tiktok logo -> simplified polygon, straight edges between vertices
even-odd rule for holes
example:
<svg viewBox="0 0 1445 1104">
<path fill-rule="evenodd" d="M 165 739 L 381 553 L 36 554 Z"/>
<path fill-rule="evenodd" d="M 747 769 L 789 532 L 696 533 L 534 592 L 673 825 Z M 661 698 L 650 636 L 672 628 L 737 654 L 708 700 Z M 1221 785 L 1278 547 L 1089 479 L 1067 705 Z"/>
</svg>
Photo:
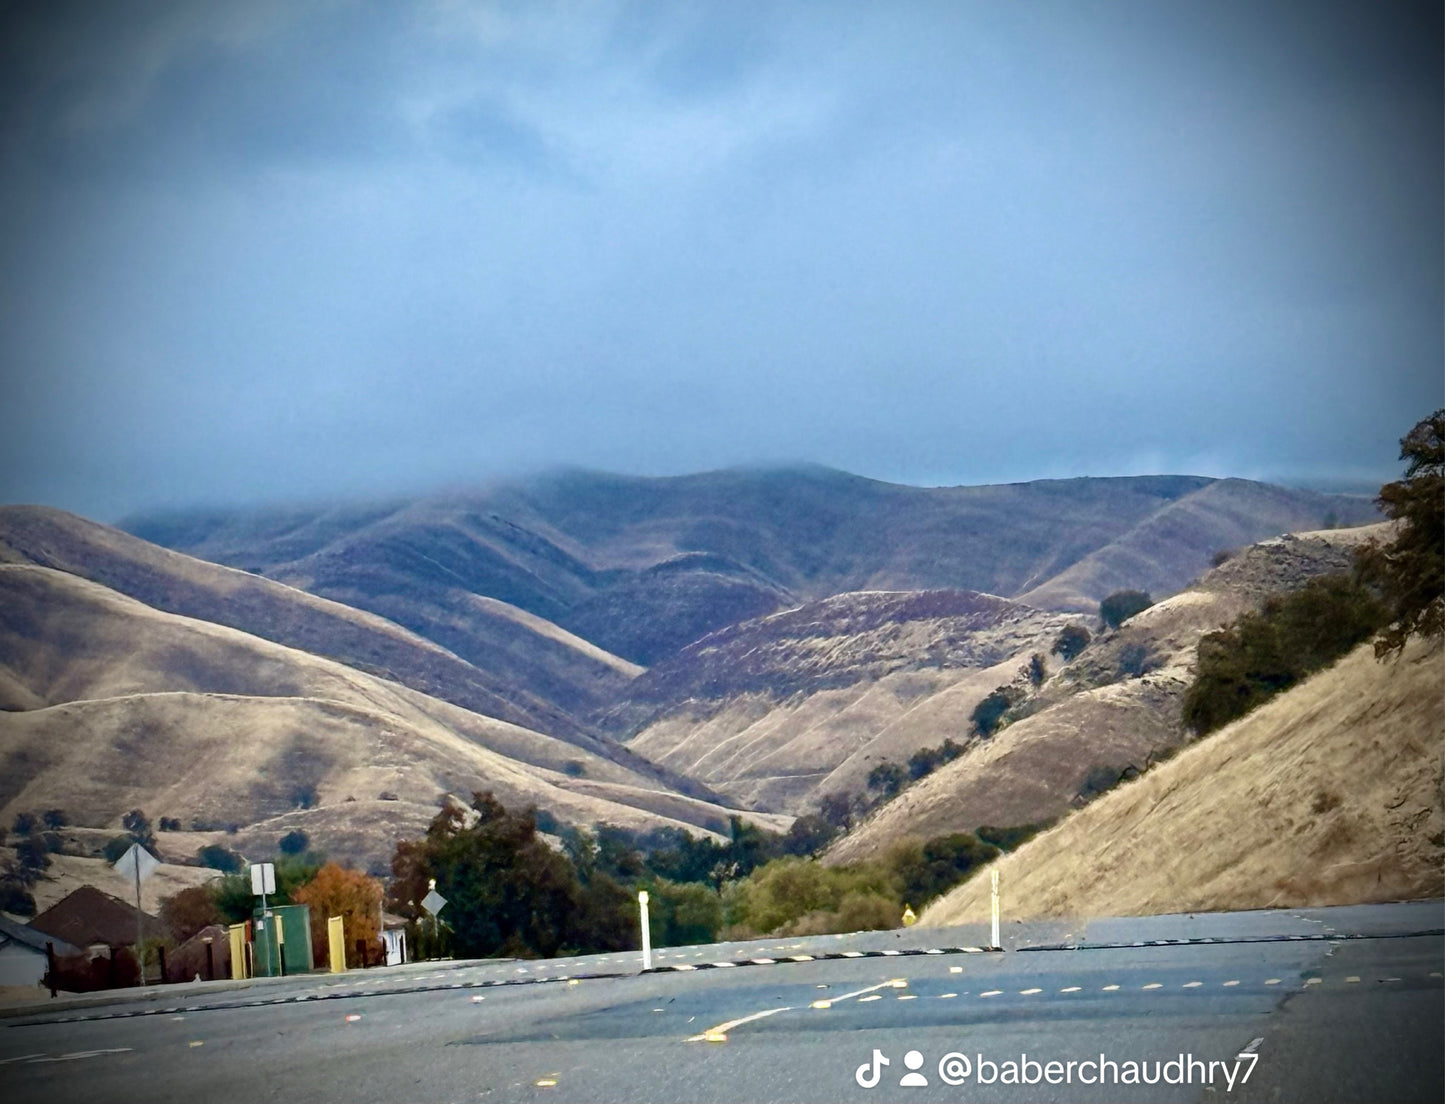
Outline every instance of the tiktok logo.
<svg viewBox="0 0 1445 1104">
<path fill-rule="evenodd" d="M 859 1066 L 855 1072 L 855 1080 L 860 1087 L 871 1089 L 879 1084 L 883 1067 L 890 1065 L 890 1060 L 879 1050 L 874 1048 L 871 1060 Z M 899 1087 L 927 1087 L 929 1081 L 919 1072 L 925 1061 L 923 1054 L 916 1050 L 909 1050 L 902 1061 L 908 1070 L 899 1083 Z"/>
<path fill-rule="evenodd" d="M 881 1051 L 875 1048 L 872 1052 L 871 1062 L 866 1062 L 858 1067 L 855 1073 L 855 1080 L 860 1087 L 871 1089 L 879 1084 L 882 1067 L 890 1065 L 889 1059 L 883 1055 Z"/>
</svg>

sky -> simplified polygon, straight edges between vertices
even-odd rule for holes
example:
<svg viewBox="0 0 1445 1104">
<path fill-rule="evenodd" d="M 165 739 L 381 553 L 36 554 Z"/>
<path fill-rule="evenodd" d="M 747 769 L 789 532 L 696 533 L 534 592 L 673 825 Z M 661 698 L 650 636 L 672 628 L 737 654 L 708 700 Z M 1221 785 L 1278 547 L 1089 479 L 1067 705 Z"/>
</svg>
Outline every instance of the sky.
<svg viewBox="0 0 1445 1104">
<path fill-rule="evenodd" d="M 649 475 L 807 460 L 890 481 L 935 485 L 1170 471 L 1345 486 L 1397 476 L 1398 438 L 1445 399 L 1441 16 L 1440 4 L 1173 0 L 717 3 L 274 0 L 0 3 L 0 502 L 40 502 L 107 520 L 154 508 L 411 494 L 570 465 Z"/>
</svg>

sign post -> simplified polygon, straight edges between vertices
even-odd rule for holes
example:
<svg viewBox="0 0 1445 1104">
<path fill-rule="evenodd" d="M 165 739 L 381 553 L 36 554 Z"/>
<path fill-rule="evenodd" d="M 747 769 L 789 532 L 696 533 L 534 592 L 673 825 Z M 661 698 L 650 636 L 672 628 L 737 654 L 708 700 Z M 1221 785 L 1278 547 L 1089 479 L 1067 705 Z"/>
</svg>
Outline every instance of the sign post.
<svg viewBox="0 0 1445 1104">
<path fill-rule="evenodd" d="M 253 895 L 259 895 L 262 900 L 261 926 L 265 931 L 270 913 L 267 901 L 267 894 L 274 894 L 276 889 L 274 864 L 270 863 L 253 864 L 250 868 Z M 272 975 L 272 950 L 277 941 L 274 928 L 268 935 L 267 943 L 268 949 L 267 973 Z"/>
<path fill-rule="evenodd" d="M 145 966 L 141 883 L 154 873 L 160 863 L 150 852 L 138 843 L 133 844 L 112 867 L 120 875 L 133 877 L 136 899 L 136 925 L 137 929 L 136 956 L 138 967 L 137 986 L 143 986 L 145 982 Z"/>
<path fill-rule="evenodd" d="M 991 946 L 996 949 L 1001 948 L 999 925 L 1000 921 L 999 894 L 999 874 L 996 865 L 991 871 Z"/>
<path fill-rule="evenodd" d="M 432 951 L 434 957 L 441 957 L 436 954 L 438 939 L 437 916 L 449 901 L 435 889 L 435 879 L 429 879 L 429 892 L 420 903 L 421 907 L 430 915 L 432 931 Z"/>
<path fill-rule="evenodd" d="M 652 956 L 650 936 L 650 927 L 648 906 L 649 900 L 649 895 L 647 891 L 643 890 L 638 893 L 640 914 L 643 966 L 644 971 L 650 971 L 652 967 Z"/>
</svg>

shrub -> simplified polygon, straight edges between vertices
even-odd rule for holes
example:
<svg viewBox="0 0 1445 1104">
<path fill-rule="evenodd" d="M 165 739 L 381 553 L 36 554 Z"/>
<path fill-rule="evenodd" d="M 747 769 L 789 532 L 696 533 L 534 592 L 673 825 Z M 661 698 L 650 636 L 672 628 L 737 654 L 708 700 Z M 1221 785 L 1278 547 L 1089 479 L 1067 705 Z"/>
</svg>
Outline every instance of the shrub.
<svg viewBox="0 0 1445 1104">
<path fill-rule="evenodd" d="M 280 852 L 287 855 L 297 855 L 306 851 L 310 844 L 309 834 L 296 828 L 280 838 L 277 845 Z"/>
<path fill-rule="evenodd" d="M 179 818 L 171 817 L 160 817 L 158 825 L 160 831 L 181 831 L 182 827 Z"/>
<path fill-rule="evenodd" d="M 1011 686 L 1002 686 L 991 692 L 980 701 L 972 713 L 972 721 L 975 731 L 982 737 L 990 737 L 996 730 L 1005 713 L 1022 695 Z"/>
<path fill-rule="evenodd" d="M 240 871 L 244 863 L 242 856 L 218 843 L 200 847 L 197 852 L 197 858 L 201 865 L 227 873 L 234 873 Z"/>
<path fill-rule="evenodd" d="M 31 836 L 19 841 L 15 847 L 16 856 L 21 867 L 39 872 L 48 869 L 51 864 L 46 843 L 41 837 Z"/>
<path fill-rule="evenodd" d="M 1231 549 L 1219 549 L 1214 552 L 1210 561 L 1212 567 L 1217 568 L 1232 559 L 1236 552 Z"/>
<path fill-rule="evenodd" d="M 973 834 L 981 841 L 989 844 L 1005 852 L 1012 851 L 1040 832 L 1051 826 L 1052 821 L 1044 821 L 1024 825 L 1004 828 L 989 826 L 979 826 Z"/>
<path fill-rule="evenodd" d="M 883 800 L 891 799 L 900 791 L 908 780 L 908 776 L 904 768 L 890 761 L 885 761 L 872 768 L 867 777 L 867 785 L 870 791 L 877 791 Z"/>
<path fill-rule="evenodd" d="M 25 916 L 33 916 L 36 912 L 36 903 L 28 888 L 19 880 L 7 878 L 0 880 L 0 911 Z"/>
<path fill-rule="evenodd" d="M 997 847 L 981 841 L 970 833 L 957 833 L 920 841 L 904 841 L 890 850 L 886 860 L 898 880 L 898 888 L 901 898 L 913 906 L 919 907 L 967 879 L 975 869 L 991 860 L 1000 853 Z"/>
<path fill-rule="evenodd" d="M 1329 664 L 1372 635 L 1387 620 L 1389 612 L 1369 590 L 1345 574 L 1315 578 L 1295 592 L 1270 598 L 1259 611 L 1244 614 L 1228 628 L 1205 636 L 1199 641 L 1196 678 L 1183 697 L 1183 718 L 1187 726 L 1201 736 L 1243 715 L 1265 700 Z"/>
<path fill-rule="evenodd" d="M 102 853 L 107 862 L 115 863 L 128 851 L 135 841 L 129 835 L 117 835 L 107 841 L 103 848 Z"/>
<path fill-rule="evenodd" d="M 1153 665 L 1153 657 L 1149 649 L 1142 642 L 1132 641 L 1120 649 L 1116 668 L 1123 678 L 1137 678 L 1151 670 Z"/>
<path fill-rule="evenodd" d="M 565 762 L 563 768 L 564 773 L 571 777 L 578 778 L 583 777 L 587 774 L 585 762 L 574 759 Z"/>
<path fill-rule="evenodd" d="M 64 811 L 58 808 L 53 808 L 45 811 L 42 815 L 42 820 L 45 827 L 51 830 L 57 830 L 68 825 L 68 819 Z"/>
<path fill-rule="evenodd" d="M 16 814 L 13 823 L 13 831 L 18 835 L 28 835 L 36 829 L 38 822 L 36 817 L 33 813 L 21 812 Z"/>
<path fill-rule="evenodd" d="M 214 924 L 223 924 L 227 919 L 218 906 L 213 893 L 208 886 L 193 886 L 179 891 L 164 900 L 161 905 L 160 918 L 180 942 L 184 942 L 204 928 Z"/>
<path fill-rule="evenodd" d="M 1072 660 L 1090 643 L 1092 636 L 1086 627 L 1076 623 L 1071 623 L 1063 629 L 1052 645 L 1051 652 L 1060 655 L 1065 662 Z"/>
<path fill-rule="evenodd" d="M 1029 661 L 1024 670 L 1024 674 L 1028 682 L 1035 687 L 1041 686 L 1047 674 L 1044 656 L 1037 652 L 1032 654 Z"/>
<path fill-rule="evenodd" d="M 1152 599 L 1147 592 L 1132 590 L 1122 590 L 1111 594 L 1101 601 L 1099 611 L 1102 620 L 1110 629 L 1116 629 L 1131 617 L 1153 605 Z"/>
<path fill-rule="evenodd" d="M 122 826 L 133 841 L 147 848 L 153 848 L 155 844 L 154 836 L 150 822 L 141 809 L 133 809 L 125 814 L 122 819 Z"/>
<path fill-rule="evenodd" d="M 1138 772 L 1132 765 L 1121 767 L 1105 765 L 1097 765 L 1089 770 L 1076 796 L 1085 801 L 1089 801 L 1114 788 L 1124 781 L 1137 777 Z"/>
</svg>

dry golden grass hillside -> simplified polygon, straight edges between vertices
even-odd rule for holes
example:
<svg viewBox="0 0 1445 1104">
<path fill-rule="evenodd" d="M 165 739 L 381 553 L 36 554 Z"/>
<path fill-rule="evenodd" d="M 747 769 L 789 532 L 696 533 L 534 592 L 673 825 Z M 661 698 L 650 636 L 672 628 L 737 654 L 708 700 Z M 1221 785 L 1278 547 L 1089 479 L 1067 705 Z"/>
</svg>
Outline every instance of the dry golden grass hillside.
<svg viewBox="0 0 1445 1104">
<path fill-rule="evenodd" d="M 1397 660 L 1377 662 L 1369 644 L 1132 782 L 1124 784 L 998 861 L 1004 913 L 1009 918 L 1078 918 L 1188 911 L 1316 906 L 1438 896 L 1445 892 L 1445 812 L 1442 808 L 1442 757 L 1445 753 L 1445 652 L 1439 642 L 1414 641 Z M 920 922 L 939 926 L 986 919 L 989 911 L 988 879 L 976 877 L 927 908 Z"/>
<path fill-rule="evenodd" d="M 385 856 L 397 836 L 425 824 L 441 793 L 491 789 L 508 805 L 537 804 L 566 822 L 609 822 L 638 829 L 663 822 L 724 831 L 730 810 L 671 792 L 652 777 L 555 738 L 475 713 L 323 658 L 224 627 L 158 611 L 97 584 L 45 567 L 0 565 L 0 690 L 9 709 L 0 713 L 0 816 L 60 806 L 79 826 L 117 827 L 122 813 L 135 807 L 216 833 L 228 825 L 249 826 L 311 804 L 317 844 L 350 855 Z"/>
<path fill-rule="evenodd" d="M 1081 792 L 1092 772 L 1119 774 L 1144 770 L 1185 743 L 1189 736 L 1182 723 L 1182 697 L 1192 679 L 1198 641 L 1204 634 L 1224 626 L 1271 594 L 1296 587 L 1319 574 L 1347 569 L 1354 545 L 1379 527 L 1278 537 L 1244 549 L 1204 576 L 1196 585 L 1137 614 L 1118 630 L 1098 636 L 1075 660 L 1055 670 L 1028 702 L 1021 716 L 999 729 L 991 739 L 971 741 L 963 755 L 913 785 L 879 809 L 829 850 L 827 862 L 842 863 L 875 857 L 901 838 L 973 831 L 980 826 L 1011 827 L 1057 819 L 1082 802 Z M 967 714 L 954 714 L 952 734 L 967 732 Z"/>
</svg>

